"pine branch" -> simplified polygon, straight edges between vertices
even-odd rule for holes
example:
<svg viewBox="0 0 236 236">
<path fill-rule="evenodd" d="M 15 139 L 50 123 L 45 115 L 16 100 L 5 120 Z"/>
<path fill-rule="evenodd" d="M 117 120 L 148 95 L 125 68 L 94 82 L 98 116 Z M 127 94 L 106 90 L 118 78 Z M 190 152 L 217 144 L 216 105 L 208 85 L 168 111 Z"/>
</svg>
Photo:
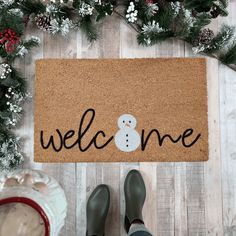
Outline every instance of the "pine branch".
<svg viewBox="0 0 236 236">
<path fill-rule="evenodd" d="M 9 63 L 13 63 L 16 58 L 20 58 L 24 56 L 24 55 L 28 53 L 28 51 L 35 47 L 39 46 L 40 41 L 39 40 L 37 37 L 31 37 L 30 39 L 26 40 L 20 42 L 12 53 L 8 54 L 6 58 Z"/>
<path fill-rule="evenodd" d="M 224 64 L 229 65 L 236 64 L 236 39 L 229 48 L 219 56 L 219 60 Z"/>
<path fill-rule="evenodd" d="M 168 4 L 161 7 L 160 8 L 153 18 L 153 19 L 159 23 L 160 27 L 161 27 L 168 30 L 172 27 L 173 21 L 175 17 L 173 10 L 170 5 L 169 2 Z"/>
<path fill-rule="evenodd" d="M 27 83 L 25 78 L 14 68 L 12 68 L 12 71 L 10 76 L 12 80 L 17 81 L 18 85 L 17 86 L 13 86 L 13 88 L 17 88 L 20 91 L 24 93 L 28 92 L 27 91 Z"/>
<path fill-rule="evenodd" d="M 46 11 L 46 7 L 43 3 L 42 1 L 38 0 L 21 0 L 23 1 L 18 1 L 18 5 L 20 8 L 24 13 L 24 14 L 29 16 L 30 15 L 34 13 L 34 14 L 43 13 Z"/>
<path fill-rule="evenodd" d="M 40 42 L 39 39 L 35 37 L 31 37 L 30 39 L 23 41 L 22 46 L 23 46 L 27 49 L 29 50 L 33 48 L 34 47 L 40 46 L 39 45 Z"/>
<path fill-rule="evenodd" d="M 213 5 L 215 0 L 185 0 L 185 7 L 188 9 L 194 10 L 193 9 L 199 12 L 206 12 L 210 10 Z"/>
<path fill-rule="evenodd" d="M 152 46 L 153 45 L 161 42 L 171 38 L 173 37 L 173 32 L 169 31 L 163 31 L 158 33 L 152 32 L 148 34 L 141 33 L 137 35 L 137 40 L 140 45 L 148 46 Z"/>
<path fill-rule="evenodd" d="M 88 41 L 92 42 L 96 40 L 98 37 L 95 27 L 94 27 L 91 19 L 90 16 L 85 16 L 80 23 L 80 29 L 86 34 Z"/>
<path fill-rule="evenodd" d="M 199 34 L 199 33 L 203 27 L 204 28 L 206 25 L 210 24 L 211 20 L 211 16 L 210 18 L 209 14 L 205 13 L 200 13 L 202 14 L 199 14 L 189 31 L 189 35 L 186 38 L 187 42 L 191 43 L 192 44 Z"/>
<path fill-rule="evenodd" d="M 0 124 L 0 145 L 1 147 L 1 143 L 5 142 L 8 138 L 12 138 L 13 136 L 12 132 L 9 131 L 6 127 L 7 126 L 1 126 Z"/>
<path fill-rule="evenodd" d="M 228 6 L 228 0 L 219 0 L 219 1 L 224 8 L 226 9 Z"/>
<path fill-rule="evenodd" d="M 230 42 L 234 35 L 234 27 L 229 26 L 225 25 L 224 24 L 221 28 L 221 29 L 217 35 L 213 38 L 211 42 L 204 51 L 204 52 L 209 53 L 219 53 L 222 49 L 223 48 Z"/>
<path fill-rule="evenodd" d="M 23 33 L 24 27 L 24 23 L 22 17 L 18 16 L 12 16 L 12 14 L 8 14 L 10 13 L 5 9 L 2 9 L 0 12 L 0 32 L 6 29 L 11 29 L 15 31 L 18 36 L 22 35 Z"/>
</svg>

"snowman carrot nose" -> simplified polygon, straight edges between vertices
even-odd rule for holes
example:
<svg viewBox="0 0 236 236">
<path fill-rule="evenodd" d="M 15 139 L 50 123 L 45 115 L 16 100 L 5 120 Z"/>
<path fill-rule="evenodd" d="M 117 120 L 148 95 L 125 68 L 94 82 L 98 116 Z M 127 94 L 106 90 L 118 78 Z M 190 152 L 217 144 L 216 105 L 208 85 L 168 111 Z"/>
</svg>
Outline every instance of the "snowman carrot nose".
<svg viewBox="0 0 236 236">
<path fill-rule="evenodd" d="M 126 123 L 125 126 L 130 127 L 130 125 Z"/>
</svg>

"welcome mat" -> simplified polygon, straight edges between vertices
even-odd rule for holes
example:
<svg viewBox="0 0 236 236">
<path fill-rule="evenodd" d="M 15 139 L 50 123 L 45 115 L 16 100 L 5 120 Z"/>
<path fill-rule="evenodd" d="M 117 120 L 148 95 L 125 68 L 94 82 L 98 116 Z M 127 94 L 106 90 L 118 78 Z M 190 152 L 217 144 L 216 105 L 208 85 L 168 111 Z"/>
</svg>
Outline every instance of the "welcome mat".
<svg viewBox="0 0 236 236">
<path fill-rule="evenodd" d="M 204 161 L 208 159 L 208 130 L 207 97 L 206 64 L 205 59 L 195 59 L 174 58 L 170 59 L 145 59 L 67 60 L 52 59 L 40 60 L 36 62 L 35 118 L 35 143 L 34 150 L 36 162 L 126 162 L 149 161 Z"/>
</svg>

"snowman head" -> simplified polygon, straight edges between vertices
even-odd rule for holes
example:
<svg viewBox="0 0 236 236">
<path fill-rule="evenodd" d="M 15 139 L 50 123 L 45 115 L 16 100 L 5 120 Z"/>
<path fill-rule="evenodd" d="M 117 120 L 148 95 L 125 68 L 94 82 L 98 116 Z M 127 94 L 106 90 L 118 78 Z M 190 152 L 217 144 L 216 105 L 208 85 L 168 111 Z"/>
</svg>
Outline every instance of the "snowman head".
<svg viewBox="0 0 236 236">
<path fill-rule="evenodd" d="M 136 125 L 137 122 L 135 117 L 129 114 L 124 114 L 120 116 L 118 120 L 118 127 L 121 129 L 133 129 L 137 126 Z"/>
</svg>

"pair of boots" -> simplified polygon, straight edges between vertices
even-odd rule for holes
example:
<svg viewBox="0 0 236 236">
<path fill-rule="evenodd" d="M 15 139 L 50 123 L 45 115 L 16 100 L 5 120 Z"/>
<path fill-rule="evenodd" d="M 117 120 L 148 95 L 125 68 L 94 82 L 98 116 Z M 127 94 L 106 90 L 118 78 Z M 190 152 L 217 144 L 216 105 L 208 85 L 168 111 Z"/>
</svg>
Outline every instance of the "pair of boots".
<svg viewBox="0 0 236 236">
<path fill-rule="evenodd" d="M 142 211 L 146 196 L 146 190 L 144 182 L 142 177 L 140 173 L 136 170 L 131 170 L 126 177 L 124 185 L 125 200 L 126 208 L 125 214 L 124 225 L 126 232 L 133 236 L 144 235 L 152 235 L 145 229 L 143 220 Z M 98 185 L 95 189 L 90 196 L 87 203 L 87 227 L 86 236 L 105 236 L 105 223 L 107 215 L 109 210 L 110 200 L 110 193 L 108 185 Z M 142 232 L 136 234 L 133 232 Z"/>
</svg>

